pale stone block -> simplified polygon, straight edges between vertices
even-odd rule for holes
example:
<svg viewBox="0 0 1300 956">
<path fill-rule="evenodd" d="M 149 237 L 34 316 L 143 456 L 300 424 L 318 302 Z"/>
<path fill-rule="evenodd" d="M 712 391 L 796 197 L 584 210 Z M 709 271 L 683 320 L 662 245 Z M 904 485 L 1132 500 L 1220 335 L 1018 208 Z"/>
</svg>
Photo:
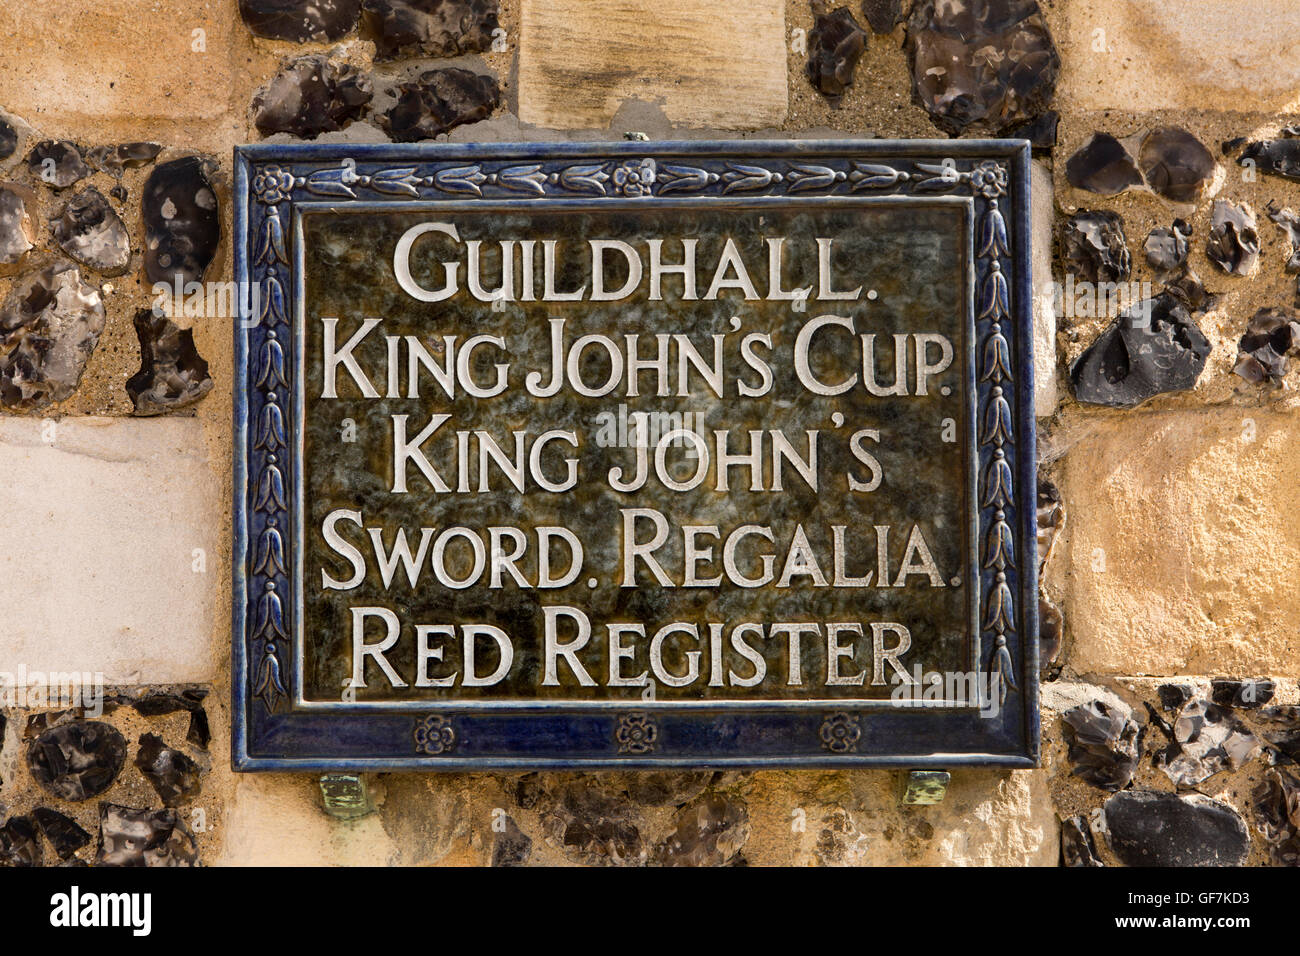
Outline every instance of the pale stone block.
<svg viewBox="0 0 1300 956">
<path fill-rule="evenodd" d="M 1054 23 L 1063 63 L 1057 98 L 1063 108 L 1076 110 L 1247 109 L 1293 112 L 1300 108 L 1300 4 L 1289 0 L 1130 0 L 1070 0 L 1064 32 Z"/>
<path fill-rule="evenodd" d="M 1032 218 L 1031 255 L 1034 294 L 1033 299 L 1034 404 L 1036 417 L 1046 417 L 1054 413 L 1057 403 L 1056 315 L 1054 309 L 1052 262 L 1052 239 L 1054 216 L 1053 186 L 1051 172 L 1039 161 L 1031 163 L 1031 214 Z"/>
<path fill-rule="evenodd" d="M 670 121 L 684 126 L 747 129 L 781 125 L 787 113 L 787 60 L 784 41 L 784 3 L 779 0 L 605 0 L 522 0 L 518 79 L 520 119 L 527 123 L 560 129 L 605 129 L 626 99 L 660 103 Z"/>
<path fill-rule="evenodd" d="M 1068 450 L 1060 466 L 1059 485 L 1070 517 L 1046 578 L 1050 592 L 1062 595 L 1067 632 L 1065 659 L 1068 670 L 1079 675 L 1259 675 L 1292 673 L 1300 654 L 1296 623 L 1300 618 L 1300 521 L 1300 419 L 1259 408 L 1205 408 L 1116 414 L 1074 413 L 1061 422 L 1052 440 Z"/>
<path fill-rule="evenodd" d="M 0 417 L 0 475 L 4 476 L 5 503 L 0 554 L 0 605 L 6 609 L 5 637 L 0 642 L 0 672 L 67 671 L 101 673 L 107 685 L 212 681 L 226 649 L 214 647 L 214 596 L 223 579 L 219 535 L 223 510 L 217 482 L 205 463 L 201 422 L 196 419 L 69 418 L 56 422 L 30 418 Z"/>
</svg>

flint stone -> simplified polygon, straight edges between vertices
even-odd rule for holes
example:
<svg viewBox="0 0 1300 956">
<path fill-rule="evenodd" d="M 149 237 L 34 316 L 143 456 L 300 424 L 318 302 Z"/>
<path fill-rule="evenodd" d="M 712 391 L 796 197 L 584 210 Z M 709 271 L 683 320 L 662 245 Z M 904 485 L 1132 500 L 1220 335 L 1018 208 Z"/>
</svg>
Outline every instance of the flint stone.
<svg viewBox="0 0 1300 956">
<path fill-rule="evenodd" d="M 145 183 L 141 200 L 141 214 L 145 229 L 144 263 L 146 276 L 152 284 L 162 282 L 174 287 L 178 279 L 182 286 L 201 281 L 216 252 L 220 239 L 220 218 L 216 195 L 200 158 L 191 156 L 161 164 L 151 171 Z"/>
<path fill-rule="evenodd" d="M 1127 866 L 1235 866 L 1244 863 L 1249 851 L 1249 838 L 1246 826 L 1239 814 L 1228 805 L 1199 794 L 1180 795 L 1150 791 L 1125 791 L 1110 797 L 1103 807 L 1108 843 L 1113 853 Z"/>
<path fill-rule="evenodd" d="M 201 791 L 200 771 L 196 762 L 179 750 L 166 746 L 162 738 L 154 734 L 142 734 L 139 739 L 139 747 L 134 764 L 149 781 L 166 807 L 176 807 L 192 801 Z"/>
<path fill-rule="evenodd" d="M 828 13 L 818 13 L 808 37 L 808 59 L 805 72 L 814 88 L 824 96 L 832 107 L 838 108 L 847 89 L 852 84 L 856 65 L 867 48 L 868 35 L 859 25 L 848 7 L 840 7 Z"/>
<path fill-rule="evenodd" d="M 13 125 L 0 117 L 0 160 L 5 160 L 12 156 L 17 149 L 18 139 L 18 132 Z"/>
<path fill-rule="evenodd" d="M 1094 840 L 1085 817 L 1080 814 L 1064 819 L 1061 824 L 1061 853 L 1063 866 L 1075 868 L 1091 868 L 1104 866 L 1098 856 Z"/>
<path fill-rule="evenodd" d="M 1131 258 L 1126 243 L 1122 219 L 1117 213 L 1107 210 L 1079 210 L 1063 224 L 1061 239 L 1062 258 L 1067 269 L 1086 282 L 1124 282 L 1129 278 L 1131 271 Z"/>
<path fill-rule="evenodd" d="M 1287 356 L 1300 347 L 1300 327 L 1291 314 L 1277 309 L 1266 308 L 1258 310 L 1248 323 L 1246 331 L 1238 344 L 1238 359 L 1233 371 L 1252 384 L 1270 383 L 1280 387 L 1289 364 Z M 1266 680 L 1268 698 L 1259 703 L 1266 703 L 1273 693 L 1273 683 Z M 1220 684 L 1227 681 L 1215 681 L 1215 701 L 1219 702 Z M 1256 682 L 1249 682 L 1251 694 L 1261 689 Z M 1225 687 L 1223 693 L 1231 697 L 1231 690 Z"/>
<path fill-rule="evenodd" d="M 1035 155 L 1050 154 L 1057 144 L 1060 115 L 1056 110 L 1049 110 L 1027 123 L 1010 129 L 1004 133 L 1007 138 L 1028 140 Z"/>
<path fill-rule="evenodd" d="M 1072 708 L 1062 714 L 1065 740 L 1069 746 L 1069 758 L 1074 765 L 1072 774 L 1100 788 L 1114 792 L 1122 789 L 1131 781 L 1139 759 L 1138 739 L 1139 727 L 1129 714 L 1099 700 L 1094 700 Z"/>
<path fill-rule="evenodd" d="M 1195 691 L 1191 685 L 1179 683 L 1180 684 L 1163 684 L 1156 689 L 1162 708 L 1168 711 L 1178 710 L 1181 706 L 1193 697 Z"/>
<path fill-rule="evenodd" d="M 862 0 L 861 6 L 863 14 L 873 32 L 879 34 L 889 34 L 903 18 L 903 0 Z"/>
<path fill-rule="evenodd" d="M 525 865 L 530 855 L 532 847 L 532 839 L 522 832 L 511 817 L 505 815 L 504 828 L 495 834 L 491 863 L 492 867 L 513 867 Z"/>
<path fill-rule="evenodd" d="M 35 235 L 24 197 L 16 190 L 8 187 L 0 187 L 0 264 L 8 265 L 19 262 L 33 246 Z"/>
<path fill-rule="evenodd" d="M 906 43 L 912 77 L 913 99 L 929 113 L 932 122 L 945 132 L 956 136 L 973 127 L 999 134 L 1030 121 L 1050 108 L 1061 63 L 1038 3 L 1031 0 L 923 0 L 915 5 L 908 20 Z"/>
<path fill-rule="evenodd" d="M 1105 195 L 1117 194 L 1129 188 L 1142 185 L 1143 178 L 1136 161 L 1124 144 L 1108 133 L 1095 132 L 1086 144 L 1069 157 L 1066 163 L 1066 176 L 1071 185 L 1079 189 Z"/>
<path fill-rule="evenodd" d="M 701 796 L 678 811 L 674 818 L 674 831 L 655 849 L 653 860 L 658 866 L 725 866 L 733 863 L 750 836 L 750 828 L 747 809 L 743 802 L 718 793 L 709 793 Z"/>
<path fill-rule="evenodd" d="M 1063 614 L 1058 606 L 1040 593 L 1039 602 L 1039 658 L 1040 674 L 1046 676 L 1057 661 L 1061 651 L 1063 638 Z"/>
<path fill-rule="evenodd" d="M 104 802 L 100 804 L 100 837 L 95 866 L 166 867 L 186 867 L 194 865 L 198 857 L 197 843 L 180 815 L 173 809 L 136 809 Z"/>
<path fill-rule="evenodd" d="M 571 860 L 589 865 L 645 865 L 649 852 L 637 823 L 637 816 L 625 800 L 615 797 L 588 783 L 569 783 L 558 790 L 553 805 L 542 814 L 548 837 Z"/>
<path fill-rule="evenodd" d="M 1273 700 L 1277 684 L 1271 679 L 1242 679 L 1214 678 L 1211 683 L 1213 702 L 1219 706 L 1252 709 L 1259 708 Z M 1295 330 L 1288 330 L 1287 342 L 1294 341 Z"/>
<path fill-rule="evenodd" d="M 208 363 L 198 354 L 194 344 L 192 330 L 180 328 L 164 315 L 155 314 L 151 309 L 141 309 L 136 314 L 134 324 L 141 350 L 141 366 L 139 371 L 126 382 L 126 389 L 134 404 L 136 415 L 149 416 L 167 413 L 196 403 L 211 391 L 214 383 L 209 374 Z"/>
<path fill-rule="evenodd" d="M 1130 409 L 1161 393 L 1191 389 L 1199 378 L 1211 349 L 1210 343 L 1193 320 L 1184 303 L 1169 293 L 1162 293 L 1150 300 L 1146 300 L 1117 317 L 1073 364 L 1070 374 L 1076 397 L 1081 402 Z"/>
<path fill-rule="evenodd" d="M 415 83 L 401 83 L 397 88 L 398 102 L 380 118 L 380 123 L 396 142 L 409 142 L 436 137 L 458 126 L 487 118 L 500 103 L 500 87 L 492 77 L 456 67 L 423 72 Z"/>
<path fill-rule="evenodd" d="M 111 786 L 121 770 L 126 754 L 126 740 L 112 725 L 98 721 L 78 720 L 48 730 L 30 743 L 27 754 L 27 763 L 33 777 L 42 788 L 57 797 L 71 801 L 81 801 L 100 795 Z"/>
<path fill-rule="evenodd" d="M 41 865 L 42 851 L 32 819 L 27 816 L 13 816 L 0 827 L 0 864 L 15 867 L 35 867 Z"/>
<path fill-rule="evenodd" d="M 288 62 L 265 87 L 258 91 L 253 100 L 255 124 L 263 136 L 282 132 L 311 140 L 323 133 L 338 131 L 363 116 L 373 96 L 370 80 L 350 64 L 335 64 L 324 55 L 310 55 Z"/>
<path fill-rule="evenodd" d="M 104 325 L 105 311 L 98 288 L 83 283 L 78 269 L 70 262 L 55 263 L 17 283 L 0 308 L 0 405 L 13 410 L 36 409 L 67 398 L 76 390 L 87 361 L 97 344 Z"/>
<path fill-rule="evenodd" d="M 1288 237 L 1290 244 L 1290 253 L 1284 268 L 1290 273 L 1300 273 L 1300 217 L 1289 208 L 1283 207 L 1279 208 L 1274 201 L 1270 203 L 1266 211 L 1269 217 Z"/>
<path fill-rule="evenodd" d="M 1259 749 L 1260 740 L 1244 728 L 1225 710 L 1204 700 L 1194 699 L 1185 704 L 1173 724 L 1173 741 L 1165 752 L 1162 768 L 1171 781 L 1181 787 L 1192 787 L 1223 771 L 1240 769 Z"/>
<path fill-rule="evenodd" d="M 61 860 L 67 860 L 79 850 L 90 842 L 91 835 L 72 819 L 59 811 L 45 807 L 36 807 L 32 814 L 34 820 Z"/>
<path fill-rule="evenodd" d="M 1300 182 L 1300 139 L 1292 138 L 1251 141 L 1243 151 L 1237 162 L 1243 166 L 1253 166 L 1258 172 Z"/>
<path fill-rule="evenodd" d="M 1217 164 L 1212 154 L 1198 139 L 1186 130 L 1178 127 L 1159 127 L 1150 131 L 1143 139 L 1139 153 L 1139 166 L 1148 186 L 1160 196 L 1177 203 L 1193 203 L 1200 199 L 1211 182 Z"/>
<path fill-rule="evenodd" d="M 161 144 L 148 142 L 131 142 L 112 146 L 102 146 L 91 149 L 86 158 L 88 163 L 95 168 L 119 178 L 125 169 L 142 167 L 154 161 L 163 148 Z"/>
<path fill-rule="evenodd" d="M 126 271 L 130 261 L 130 242 L 126 227 L 106 198 L 95 187 L 88 187 L 71 197 L 51 223 L 51 234 L 68 255 L 85 265 L 106 275 L 119 275 Z"/>
<path fill-rule="evenodd" d="M 1247 203 L 1237 204 L 1219 198 L 1214 203 L 1206 251 L 1207 257 L 1227 273 L 1245 276 L 1253 274 L 1257 268 L 1260 248 L 1254 213 Z"/>
<path fill-rule="evenodd" d="M 1192 234 L 1192 228 L 1183 219 L 1176 219 L 1170 228 L 1160 227 L 1152 229 L 1147 238 L 1144 247 L 1146 261 L 1155 268 L 1166 271 L 1170 271 L 1181 268 L 1186 262 L 1190 248 L 1188 240 Z"/>
<path fill-rule="evenodd" d="M 44 140 L 38 143 L 32 148 L 27 157 L 27 166 L 32 176 L 54 189 L 59 190 L 69 187 L 89 175 L 90 171 L 83 160 L 81 152 L 75 144 L 65 141 Z"/>
<path fill-rule="evenodd" d="M 360 12 L 360 0 L 239 0 L 239 12 L 244 22 L 252 33 L 263 38 L 299 42 L 332 42 L 341 39 L 356 27 Z"/>
<path fill-rule="evenodd" d="M 1255 810 L 1261 822 L 1259 829 L 1268 841 L 1276 845 L 1282 844 L 1295 839 L 1300 829 L 1300 781 L 1290 772 L 1274 768 L 1267 771 L 1263 780 L 1252 795 Z"/>
<path fill-rule="evenodd" d="M 453 57 L 464 54 L 487 51 L 491 48 L 494 32 L 499 29 L 498 0 L 362 0 L 363 20 L 367 33 L 375 40 L 377 61 L 408 57 Z"/>
</svg>

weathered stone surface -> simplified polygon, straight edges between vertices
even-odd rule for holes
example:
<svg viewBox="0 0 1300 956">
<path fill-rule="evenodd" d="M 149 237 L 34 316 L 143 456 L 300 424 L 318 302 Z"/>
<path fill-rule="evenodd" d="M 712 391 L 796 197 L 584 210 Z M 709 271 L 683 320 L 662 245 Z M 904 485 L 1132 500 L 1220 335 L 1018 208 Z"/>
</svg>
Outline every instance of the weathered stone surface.
<svg viewBox="0 0 1300 956">
<path fill-rule="evenodd" d="M 0 474 L 6 475 L 7 508 L 25 518 L 6 524 L 6 547 L 0 555 L 0 605 L 23 609 L 12 621 L 0 649 L 0 671 L 38 670 L 100 672 L 108 685 L 210 682 L 217 674 L 218 647 L 211 643 L 215 610 L 213 574 L 218 574 L 220 487 L 206 462 L 202 424 L 195 419 L 66 418 L 54 424 L 28 417 L 0 416 Z"/>
<path fill-rule="evenodd" d="M 653 863 L 666 866 L 722 866 L 734 863 L 751 835 L 747 809 L 743 802 L 719 793 L 708 793 L 680 809 L 674 817 L 674 831 L 654 850 Z"/>
<path fill-rule="evenodd" d="M 40 866 L 42 861 L 42 851 L 33 820 L 28 816 L 12 816 L 0 828 L 0 865 L 18 867 L 31 867 Z"/>
<path fill-rule="evenodd" d="M 361 0 L 239 0 L 239 13 L 249 30 L 263 38 L 300 42 L 332 42 L 341 39 L 356 27 L 360 11 Z"/>
<path fill-rule="evenodd" d="M 631 801 L 641 805 L 655 807 L 672 805 L 680 806 L 700 795 L 715 775 L 710 771 L 681 771 L 647 772 L 643 771 L 612 776 Z"/>
<path fill-rule="evenodd" d="M 91 166 L 98 170 L 120 178 L 125 169 L 142 167 L 154 161 L 163 149 L 162 144 L 147 142 L 130 142 L 111 146 L 94 147 L 87 153 L 86 160 Z"/>
<path fill-rule="evenodd" d="M 813 27 L 808 36 L 808 57 L 806 73 L 814 88 L 824 95 L 832 107 L 838 107 L 845 91 L 852 83 L 855 69 L 868 44 L 868 35 L 859 25 L 848 7 L 840 7 L 828 12 L 817 12 Z"/>
<path fill-rule="evenodd" d="M 1189 239 L 1193 230 L 1183 219 L 1175 219 L 1171 227 L 1158 227 L 1151 230 L 1144 245 L 1145 260 L 1155 268 L 1168 271 L 1181 268 L 1185 264 L 1189 251 Z"/>
<path fill-rule="evenodd" d="M 322 133 L 337 131 L 363 116 L 373 97 L 370 79 L 350 64 L 334 62 L 324 55 L 310 55 L 291 60 L 255 95 L 252 106 L 258 131 L 264 136 L 282 132 L 311 140 Z"/>
<path fill-rule="evenodd" d="M 1040 593 L 1039 602 L 1039 659 L 1040 675 L 1044 678 L 1055 670 L 1062 648 L 1064 633 L 1064 622 L 1063 615 L 1058 605 Z"/>
<path fill-rule="evenodd" d="M 642 865 L 648 860 L 650 850 L 640 830 L 638 816 L 627 803 L 601 788 L 574 782 L 559 787 L 552 795 L 552 801 L 542 815 L 548 841 L 572 860 L 589 865 Z"/>
<path fill-rule="evenodd" d="M 0 187 L 0 264 L 11 264 L 19 262 L 33 246 L 35 237 L 30 215 L 27 210 L 26 200 L 23 194 L 11 187 Z"/>
<path fill-rule="evenodd" d="M 1260 248 L 1255 217 L 1249 205 L 1245 203 L 1237 204 L 1221 199 L 1216 199 L 1213 206 L 1211 225 L 1206 248 L 1207 257 L 1224 271 L 1230 274 L 1245 276 L 1252 275 L 1257 270 Z"/>
<path fill-rule="evenodd" d="M 1194 388 L 1212 348 L 1182 302 L 1168 293 L 1162 293 L 1154 299 L 1143 301 L 1116 318 L 1074 363 L 1070 370 L 1076 398 L 1081 402 L 1124 408 L 1131 408 L 1158 394 Z"/>
<path fill-rule="evenodd" d="M 130 261 L 130 242 L 126 227 L 106 198 L 95 187 L 89 187 L 71 196 L 51 223 L 51 233 L 64 251 L 79 262 L 106 275 L 118 275 L 125 272 Z"/>
<path fill-rule="evenodd" d="M 1053 273 L 1053 244 L 1055 212 L 1051 171 L 1041 162 L 1036 161 L 1031 164 L 1030 177 L 1033 230 L 1031 236 L 1031 260 L 1034 288 L 1033 313 L 1034 404 L 1035 415 L 1041 417 L 1054 414 L 1058 399 L 1058 363 L 1056 359 L 1056 339 L 1057 321 L 1055 305 Z"/>
<path fill-rule="evenodd" d="M 406 57 L 449 57 L 490 50 L 498 26 L 498 0 L 362 0 L 363 20 L 367 33 L 376 42 L 376 59 L 385 60 Z"/>
<path fill-rule="evenodd" d="M 145 183 L 141 200 L 141 215 L 145 230 L 144 262 L 146 275 L 150 282 L 183 285 L 201 281 L 216 252 L 220 237 L 220 217 L 216 195 L 201 159 L 191 156 L 161 164 L 153 169 Z"/>
<path fill-rule="evenodd" d="M 694 0 L 521 0 L 519 11 L 521 34 L 518 65 L 519 117 L 523 122 L 558 129 L 605 129 L 626 100 L 660 103 L 669 121 L 683 126 L 746 129 L 780 126 L 787 113 L 787 71 L 784 3 L 779 0 L 717 0 L 703 6 Z M 657 31 L 652 45 L 643 41 L 648 23 L 672 24 L 672 28 Z"/>
<path fill-rule="evenodd" d="M 1103 866 L 1098 856 L 1094 840 L 1086 819 L 1082 814 L 1063 819 L 1061 826 L 1061 843 L 1062 865 L 1068 867 L 1099 867 Z"/>
<path fill-rule="evenodd" d="M 1074 273 L 1079 280 L 1091 282 L 1123 282 L 1129 278 L 1131 271 L 1131 257 L 1127 247 L 1122 218 L 1115 212 L 1108 210 L 1079 210 L 1063 223 L 1061 234 L 1061 256 L 1067 271 Z"/>
<path fill-rule="evenodd" d="M 36 807 L 32 813 L 32 817 L 61 860 L 67 860 L 91 841 L 91 835 L 72 819 L 59 811 L 45 807 Z"/>
<path fill-rule="evenodd" d="M 398 102 L 380 118 L 380 123 L 395 141 L 408 142 L 433 138 L 455 127 L 487 118 L 500 103 L 500 90 L 496 80 L 489 76 L 458 68 L 448 68 L 423 72 L 416 82 L 399 84 L 397 88 Z"/>
<path fill-rule="evenodd" d="M 1261 742 L 1223 708 L 1200 699 L 1194 699 L 1184 704 L 1173 724 L 1173 740 L 1158 762 L 1170 780 L 1180 787 L 1192 787 L 1225 770 L 1237 770 L 1257 752 Z"/>
<path fill-rule="evenodd" d="M 126 753 L 126 741 L 114 727 L 101 721 L 75 720 L 50 729 L 30 743 L 27 753 L 27 763 L 32 776 L 41 787 L 58 798 L 71 801 L 85 800 L 99 795 L 111 786 L 122 768 Z"/>
<path fill-rule="evenodd" d="M 137 809 L 104 802 L 100 804 L 100 836 L 95 866 L 170 867 L 194 866 L 198 858 L 197 842 L 181 815 L 171 809 Z"/>
<path fill-rule="evenodd" d="M 1069 416 L 1057 427 L 1071 444 L 1057 475 L 1065 501 L 1076 503 L 1061 541 L 1061 559 L 1046 568 L 1052 593 L 1061 594 L 1070 630 L 1069 666 L 1077 673 L 1167 676 L 1214 673 L 1290 673 L 1300 649 L 1292 622 L 1300 611 L 1300 597 L 1290 582 L 1300 579 L 1300 431 L 1294 415 L 1253 407 L 1151 411 L 1125 417 Z M 1261 574 L 1260 555 L 1267 555 L 1267 571 Z"/>
<path fill-rule="evenodd" d="M 532 848 L 532 839 L 522 832 L 511 817 L 505 816 L 503 820 L 503 828 L 495 832 L 491 862 L 492 867 L 507 867 L 522 866 L 528 861 Z"/>
<path fill-rule="evenodd" d="M 1036 504 L 1036 543 L 1040 569 L 1044 566 L 1051 556 L 1060 534 L 1066 523 L 1066 511 L 1059 488 L 1051 481 L 1040 476 L 1037 483 Z"/>
<path fill-rule="evenodd" d="M 1148 186 L 1158 195 L 1177 203 L 1193 203 L 1201 199 L 1212 180 L 1217 163 L 1211 153 L 1195 136 L 1180 127 L 1162 126 L 1151 130 L 1143 139 L 1138 156 L 1139 167 Z"/>
<path fill-rule="evenodd" d="M 1140 754 L 1138 745 L 1139 727 L 1130 714 L 1101 701 L 1092 701 L 1067 710 L 1062 716 L 1065 738 L 1069 746 L 1069 759 L 1074 765 L 1071 772 L 1097 787 L 1114 792 L 1124 788 L 1132 779 Z"/>
<path fill-rule="evenodd" d="M 195 761 L 181 751 L 167 746 L 160 736 L 153 734 L 142 734 L 139 739 L 138 749 L 134 764 L 152 785 L 166 807 L 176 807 L 192 802 L 201 792 L 200 770 Z"/>
<path fill-rule="evenodd" d="M 26 162 L 29 172 L 34 179 L 56 190 L 60 190 L 75 184 L 90 174 L 79 149 L 74 143 L 64 141 L 44 140 L 34 145 L 28 154 Z"/>
<path fill-rule="evenodd" d="M 207 363 L 198 353 L 194 345 L 192 330 L 180 328 L 166 316 L 157 314 L 151 309 L 137 310 L 134 322 L 141 353 L 141 366 L 139 371 L 126 382 L 126 389 L 135 405 L 135 414 L 145 416 L 162 414 L 194 404 L 211 391 L 213 386 Z"/>
<path fill-rule="evenodd" d="M 1151 791 L 1125 791 L 1110 797 L 1104 807 L 1107 841 L 1117 858 L 1127 866 L 1234 866 L 1243 863 L 1249 851 L 1249 839 L 1244 821 L 1229 805 L 1199 794 L 1181 796 Z"/>
<path fill-rule="evenodd" d="M 0 308 L 0 404 L 9 409 L 25 410 L 39 408 L 67 398 L 76 390 L 87 361 L 97 344 L 104 325 L 105 312 L 99 290 L 83 282 L 75 265 L 60 261 L 18 281 Z"/>
<path fill-rule="evenodd" d="M 906 44 L 912 76 L 914 100 L 928 111 L 933 122 L 944 132 L 956 135 L 973 128 L 999 134 L 1032 119 L 1050 107 L 1061 62 L 1036 0 L 989 0 L 985 2 L 919 0 L 908 19 Z"/>
<path fill-rule="evenodd" d="M 1065 169 L 1068 182 L 1076 188 L 1105 195 L 1113 195 L 1132 187 L 1142 185 L 1143 179 L 1135 159 L 1124 144 L 1109 133 L 1095 132 L 1091 138 L 1067 160 Z"/>
</svg>

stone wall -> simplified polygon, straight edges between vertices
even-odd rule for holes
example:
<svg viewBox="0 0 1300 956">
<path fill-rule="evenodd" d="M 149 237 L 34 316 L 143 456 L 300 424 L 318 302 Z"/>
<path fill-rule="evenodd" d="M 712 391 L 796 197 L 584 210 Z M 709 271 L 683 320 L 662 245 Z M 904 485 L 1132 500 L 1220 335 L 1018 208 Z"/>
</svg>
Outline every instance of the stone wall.
<svg viewBox="0 0 1300 956">
<path fill-rule="evenodd" d="M 989 864 L 1296 863 L 1300 855 L 1300 688 L 1297 376 L 1290 370 L 1300 227 L 1300 144 L 1284 127 L 1300 121 L 1300 14 L 1289 0 L 1019 0 L 952 2 L 866 0 L 816 22 L 808 0 L 341 0 L 300 5 L 310 13 L 273 16 L 282 0 L 53 0 L 0 8 L 0 426 L 0 470 L 6 489 L 0 599 L 11 612 L 0 646 L 0 671 L 27 676 L 0 711 L 0 861 L 30 862 L 516 864 Z M 1052 544 L 1043 577 L 1043 768 L 1033 771 L 957 770 L 942 804 L 904 807 L 894 772 L 376 775 L 353 820 L 326 814 L 318 777 L 232 774 L 228 765 L 232 320 L 166 304 L 170 319 L 152 316 L 154 281 L 230 279 L 231 146 L 261 141 L 617 139 L 634 132 L 657 138 L 1033 136 L 1037 163 L 1035 248 L 1041 545 Z M 42 672 L 97 673 L 110 687 L 98 720 L 39 695 Z M 1140 283 L 1131 301 L 1097 303 L 1096 280 Z"/>
</svg>

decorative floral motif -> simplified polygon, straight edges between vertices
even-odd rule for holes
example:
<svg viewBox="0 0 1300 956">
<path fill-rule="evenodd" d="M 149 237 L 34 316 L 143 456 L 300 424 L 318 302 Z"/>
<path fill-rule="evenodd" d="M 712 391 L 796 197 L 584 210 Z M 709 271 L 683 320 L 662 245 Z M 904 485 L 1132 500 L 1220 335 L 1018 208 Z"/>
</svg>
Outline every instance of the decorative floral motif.
<svg viewBox="0 0 1300 956">
<path fill-rule="evenodd" d="M 436 755 L 453 750 L 456 743 L 456 734 L 450 719 L 437 715 L 431 715 L 417 721 L 414 732 L 415 749 L 417 753 L 427 755 Z"/>
<path fill-rule="evenodd" d="M 251 186 L 253 193 L 260 202 L 270 205 L 275 205 L 289 198 L 295 184 L 294 176 L 280 167 L 272 165 L 262 169 L 254 176 Z"/>
<path fill-rule="evenodd" d="M 970 174 L 970 180 L 973 191 L 986 198 L 991 200 L 1004 195 L 1006 191 L 1007 179 L 1006 169 L 1002 164 L 995 162 L 984 162 L 975 167 Z"/>
<path fill-rule="evenodd" d="M 619 746 L 619 753 L 628 754 L 644 754 L 653 751 L 658 732 L 652 718 L 647 713 L 631 713 L 620 715 L 615 735 L 615 739 Z"/>
<path fill-rule="evenodd" d="M 862 733 L 860 723 L 857 717 L 844 712 L 829 715 L 822 723 L 819 734 L 824 747 L 835 753 L 848 753 L 856 751 Z"/>
<path fill-rule="evenodd" d="M 615 168 L 613 174 L 614 189 L 621 195 L 635 198 L 650 196 L 656 177 L 655 161 L 651 159 L 645 159 L 638 162 L 625 163 Z"/>
</svg>

